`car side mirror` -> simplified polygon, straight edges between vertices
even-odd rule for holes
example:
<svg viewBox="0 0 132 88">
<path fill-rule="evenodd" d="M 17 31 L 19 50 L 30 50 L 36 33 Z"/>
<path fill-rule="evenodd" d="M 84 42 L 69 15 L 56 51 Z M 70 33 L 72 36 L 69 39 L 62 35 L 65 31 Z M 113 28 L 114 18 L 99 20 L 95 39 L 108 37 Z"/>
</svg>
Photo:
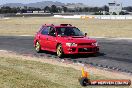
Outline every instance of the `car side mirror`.
<svg viewBox="0 0 132 88">
<path fill-rule="evenodd" d="M 87 34 L 87 33 L 84 34 L 86 38 Z"/>
</svg>

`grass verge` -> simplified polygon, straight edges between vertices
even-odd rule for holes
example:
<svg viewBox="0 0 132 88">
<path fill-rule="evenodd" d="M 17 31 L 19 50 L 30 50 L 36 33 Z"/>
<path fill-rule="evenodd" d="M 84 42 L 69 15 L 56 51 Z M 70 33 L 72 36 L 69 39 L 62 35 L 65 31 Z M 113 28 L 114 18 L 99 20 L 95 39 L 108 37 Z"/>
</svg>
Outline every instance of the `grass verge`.
<svg viewBox="0 0 132 88">
<path fill-rule="evenodd" d="M 80 75 L 80 71 L 75 70 L 75 69 L 63 67 L 58 66 L 44 63 L 32 61 L 30 61 L 24 60 L 26 61 L 16 59 L 14 58 L 8 58 L 0 57 L 0 85 L 1 83 L 0 87 L 3 88 L 37 88 L 79 88 L 81 87 L 78 82 L 78 78 Z M 94 76 L 93 79 L 100 78 L 95 76 Z"/>
<path fill-rule="evenodd" d="M 34 61 L 23 59 L 23 57 L 15 56 L 17 57 L 12 57 L 4 56 L 0 55 L 0 88 L 82 88 L 79 83 L 78 81 L 78 77 L 80 77 L 81 73 L 81 71 L 74 69 L 70 67 L 66 67 L 54 65 L 37 61 Z M 107 78 L 102 76 L 96 75 L 91 75 L 91 78 L 92 80 L 97 79 L 104 79 Z M 96 88 L 116 88 L 112 86 L 108 87 L 96 86 Z M 95 88 L 95 86 L 91 86 L 87 88 Z M 117 88 L 124 88 L 124 87 L 115 87 Z M 130 87 L 126 87 L 125 88 L 129 88 Z"/>
</svg>

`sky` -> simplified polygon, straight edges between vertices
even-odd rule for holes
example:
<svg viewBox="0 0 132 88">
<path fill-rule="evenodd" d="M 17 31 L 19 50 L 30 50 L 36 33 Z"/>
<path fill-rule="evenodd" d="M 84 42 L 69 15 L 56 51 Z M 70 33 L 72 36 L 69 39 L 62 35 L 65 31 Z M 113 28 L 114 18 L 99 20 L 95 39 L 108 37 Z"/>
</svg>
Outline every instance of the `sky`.
<svg viewBox="0 0 132 88">
<path fill-rule="evenodd" d="M 116 1 L 123 4 L 123 6 L 132 6 L 132 0 L 0 0 L 0 5 L 8 3 L 31 3 L 43 1 L 57 1 L 65 3 L 84 3 L 85 5 L 92 6 L 99 6 L 108 5 L 108 2 L 111 2 Z"/>
</svg>

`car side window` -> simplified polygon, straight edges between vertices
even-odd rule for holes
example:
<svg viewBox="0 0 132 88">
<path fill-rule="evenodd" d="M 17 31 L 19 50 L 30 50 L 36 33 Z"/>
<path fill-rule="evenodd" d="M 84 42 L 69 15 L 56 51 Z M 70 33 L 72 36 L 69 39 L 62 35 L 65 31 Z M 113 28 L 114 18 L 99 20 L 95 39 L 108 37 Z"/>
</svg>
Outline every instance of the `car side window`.
<svg viewBox="0 0 132 88">
<path fill-rule="evenodd" d="M 56 36 L 55 29 L 52 27 L 50 27 L 49 30 L 49 35 L 52 36 Z"/>
<path fill-rule="evenodd" d="M 46 27 L 44 27 L 41 32 L 42 35 L 48 35 L 48 28 Z"/>
</svg>

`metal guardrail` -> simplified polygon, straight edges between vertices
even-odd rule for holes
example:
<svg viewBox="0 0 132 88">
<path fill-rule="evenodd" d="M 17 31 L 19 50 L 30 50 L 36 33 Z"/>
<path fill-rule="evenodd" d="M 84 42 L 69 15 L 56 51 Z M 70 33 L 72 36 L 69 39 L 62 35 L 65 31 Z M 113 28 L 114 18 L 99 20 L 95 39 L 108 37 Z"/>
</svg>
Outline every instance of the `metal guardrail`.
<svg viewBox="0 0 132 88">
<path fill-rule="evenodd" d="M 122 19 L 123 20 L 128 19 L 132 19 L 132 15 L 76 15 L 68 13 L 52 13 L 54 14 L 48 13 L 25 13 L 21 14 L 20 12 L 20 14 L 12 13 L 8 13 L 6 14 L 0 14 L 0 18 L 7 17 L 48 17 L 52 16 L 60 18 L 72 18 L 87 19 L 107 19 L 111 20 L 116 19 Z"/>
</svg>

